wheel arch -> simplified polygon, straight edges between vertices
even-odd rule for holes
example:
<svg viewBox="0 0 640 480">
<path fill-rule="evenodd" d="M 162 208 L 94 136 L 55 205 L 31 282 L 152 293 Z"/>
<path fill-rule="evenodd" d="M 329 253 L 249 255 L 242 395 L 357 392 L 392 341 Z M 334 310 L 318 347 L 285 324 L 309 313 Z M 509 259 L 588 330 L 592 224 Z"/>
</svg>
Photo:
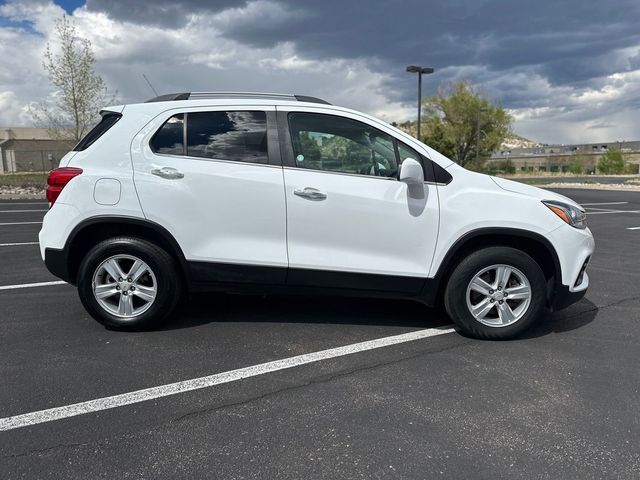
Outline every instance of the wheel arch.
<svg viewBox="0 0 640 480">
<path fill-rule="evenodd" d="M 177 241 L 167 229 L 156 223 L 145 219 L 121 216 L 100 216 L 87 219 L 78 224 L 71 232 L 64 247 L 64 252 L 67 274 L 69 283 L 76 284 L 78 271 L 82 260 L 91 248 L 99 242 L 112 237 L 123 235 L 131 236 L 152 242 L 164 249 L 176 260 L 180 267 L 183 281 L 188 281 L 188 271 L 186 259 Z"/>
<path fill-rule="evenodd" d="M 426 303 L 431 305 L 435 304 L 442 299 L 448 279 L 458 263 L 470 253 L 481 248 L 493 246 L 502 246 L 514 248 L 524 252 L 533 258 L 540 266 L 544 273 L 547 284 L 547 304 L 551 304 L 557 287 L 561 284 L 561 265 L 556 250 L 548 239 L 537 233 L 520 229 L 495 227 L 474 230 L 463 235 L 452 245 L 443 258 L 433 279 L 425 284 L 424 298 Z"/>
</svg>

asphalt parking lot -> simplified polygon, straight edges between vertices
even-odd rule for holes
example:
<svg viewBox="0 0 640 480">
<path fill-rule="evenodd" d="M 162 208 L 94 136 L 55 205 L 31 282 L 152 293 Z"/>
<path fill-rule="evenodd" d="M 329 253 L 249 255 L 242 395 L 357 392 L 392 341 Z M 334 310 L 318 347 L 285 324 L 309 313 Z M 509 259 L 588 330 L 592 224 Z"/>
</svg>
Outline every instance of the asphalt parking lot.
<svg viewBox="0 0 640 480">
<path fill-rule="evenodd" d="M 106 330 L 85 313 L 73 287 L 66 285 L 26 286 L 34 283 L 55 281 L 40 260 L 36 236 L 47 207 L 43 202 L 0 202 L 0 427 L 9 418 L 96 399 L 97 411 L 64 410 L 59 419 L 0 430 L 0 478 L 259 478 L 263 479 L 438 478 L 488 478 L 613 479 L 640 478 L 640 192 L 556 190 L 586 205 L 597 246 L 589 270 L 591 286 L 586 298 L 562 312 L 550 313 L 523 338 L 506 342 L 477 341 L 447 330 L 450 322 L 440 313 L 410 302 L 338 298 L 199 296 L 186 305 L 183 318 L 159 331 L 127 333 Z M 167 385 L 343 346 L 336 355 L 286 368 L 258 371 L 244 379 L 242 374 L 206 387 L 167 396 Z M 425 337 L 356 352 L 352 344 L 427 330 Z M 112 408 L 119 395 L 154 387 L 164 387 L 141 401 Z"/>
</svg>

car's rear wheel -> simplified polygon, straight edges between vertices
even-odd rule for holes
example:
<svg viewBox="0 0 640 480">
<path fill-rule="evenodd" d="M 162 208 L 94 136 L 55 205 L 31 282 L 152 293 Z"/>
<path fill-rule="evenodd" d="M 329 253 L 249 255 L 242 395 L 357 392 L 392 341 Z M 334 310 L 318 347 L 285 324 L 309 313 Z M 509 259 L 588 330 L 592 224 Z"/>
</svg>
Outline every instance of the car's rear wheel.
<svg viewBox="0 0 640 480">
<path fill-rule="evenodd" d="M 141 329 L 160 325 L 172 316 L 181 297 L 182 287 L 174 259 L 163 249 L 145 240 L 128 237 L 118 237 L 101 242 L 88 252 L 80 266 L 78 277 L 78 290 L 82 303 L 90 314 L 101 323 L 111 328 L 124 329 Z"/>
<path fill-rule="evenodd" d="M 464 333 L 478 338 L 491 339 L 504 339 L 511 338 L 523 332 L 539 317 L 545 306 L 546 300 L 546 284 L 544 275 L 539 265 L 526 253 L 510 247 L 490 247 L 471 253 L 456 266 L 449 279 L 445 293 L 445 307 L 452 319 Z"/>
</svg>

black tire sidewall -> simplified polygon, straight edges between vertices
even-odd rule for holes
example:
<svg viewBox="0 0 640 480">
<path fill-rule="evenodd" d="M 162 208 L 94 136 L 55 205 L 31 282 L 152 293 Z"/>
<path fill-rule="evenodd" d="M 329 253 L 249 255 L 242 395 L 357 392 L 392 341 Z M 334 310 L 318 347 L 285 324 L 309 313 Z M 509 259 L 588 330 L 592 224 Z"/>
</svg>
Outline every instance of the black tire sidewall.
<svg viewBox="0 0 640 480">
<path fill-rule="evenodd" d="M 520 334 L 531 326 L 544 310 L 546 302 L 546 281 L 541 268 L 530 256 L 519 250 L 509 247 L 488 247 L 470 254 L 459 263 L 449 278 L 445 293 L 445 307 L 451 318 L 465 334 L 478 338 L 487 339 L 505 339 L 512 338 Z M 473 277 L 483 269 L 496 264 L 505 264 L 516 268 L 522 272 L 530 282 L 532 293 L 531 302 L 525 315 L 514 324 L 503 327 L 493 327 L 485 325 L 475 319 L 467 307 L 466 294 L 468 286 Z"/>
<path fill-rule="evenodd" d="M 175 269 L 175 263 L 169 254 L 152 243 L 140 239 L 123 237 L 106 240 L 100 243 L 90 250 L 81 263 L 79 270 L 77 285 L 80 298 L 84 306 L 91 316 L 104 325 L 114 329 L 131 330 L 136 330 L 160 325 L 171 316 L 181 296 L 181 287 L 178 273 Z M 156 297 L 151 307 L 145 312 L 139 316 L 129 320 L 121 319 L 102 308 L 96 299 L 93 292 L 93 277 L 96 270 L 103 261 L 114 255 L 131 255 L 139 258 L 147 264 L 153 272 L 156 279 L 157 287 Z"/>
</svg>

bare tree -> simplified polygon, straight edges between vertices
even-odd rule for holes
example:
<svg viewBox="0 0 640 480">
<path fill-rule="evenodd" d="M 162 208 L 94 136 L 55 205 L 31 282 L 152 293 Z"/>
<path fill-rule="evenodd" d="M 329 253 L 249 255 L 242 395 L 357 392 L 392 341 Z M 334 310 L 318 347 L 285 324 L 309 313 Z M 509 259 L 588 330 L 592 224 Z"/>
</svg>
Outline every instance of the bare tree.
<svg viewBox="0 0 640 480">
<path fill-rule="evenodd" d="M 47 72 L 54 91 L 50 99 L 30 109 L 36 123 L 48 129 L 50 137 L 76 144 L 99 119 L 98 114 L 100 108 L 114 101 L 115 97 L 109 94 L 103 79 L 94 70 L 95 59 L 90 41 L 78 36 L 75 26 L 64 16 L 55 23 L 59 46 L 54 50 L 48 42 L 44 57 L 43 66 Z"/>
</svg>

